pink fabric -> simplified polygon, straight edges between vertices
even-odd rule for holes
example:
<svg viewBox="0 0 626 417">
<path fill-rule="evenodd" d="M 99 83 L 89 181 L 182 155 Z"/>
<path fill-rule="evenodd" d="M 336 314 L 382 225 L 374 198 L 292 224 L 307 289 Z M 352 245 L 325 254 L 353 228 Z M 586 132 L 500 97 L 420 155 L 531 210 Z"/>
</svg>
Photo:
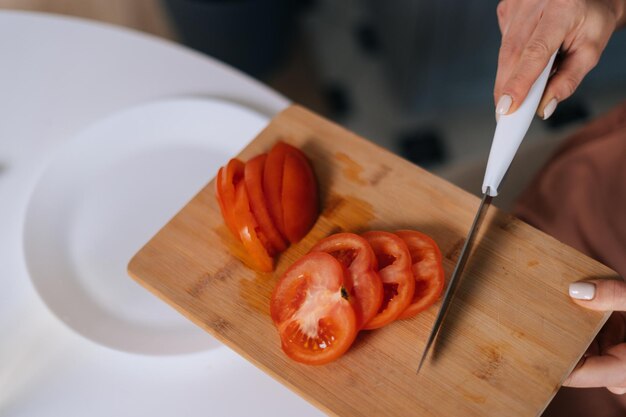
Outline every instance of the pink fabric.
<svg viewBox="0 0 626 417">
<path fill-rule="evenodd" d="M 600 261 L 618 272 L 621 276 L 626 277 L 626 101 L 610 113 L 590 123 L 567 140 L 549 161 L 521 196 L 514 210 L 519 217 L 563 242 Z"/>
<path fill-rule="evenodd" d="M 520 197 L 514 209 L 516 215 L 532 225 L 605 264 L 619 273 L 622 277 L 626 277 L 626 101 L 611 112 L 587 125 L 570 137 L 548 162 Z M 626 415 L 626 396 L 617 396 L 604 389 L 582 389 L 562 388 L 544 413 L 544 417 L 579 417 L 588 416 L 609 417 Z"/>
</svg>

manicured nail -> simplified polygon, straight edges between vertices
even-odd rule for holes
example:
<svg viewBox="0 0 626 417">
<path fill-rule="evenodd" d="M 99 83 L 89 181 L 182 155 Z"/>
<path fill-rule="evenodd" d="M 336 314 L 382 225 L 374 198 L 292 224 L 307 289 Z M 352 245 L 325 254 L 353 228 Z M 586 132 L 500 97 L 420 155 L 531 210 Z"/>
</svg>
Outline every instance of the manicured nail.
<svg viewBox="0 0 626 417">
<path fill-rule="evenodd" d="M 570 284 L 569 289 L 569 296 L 575 299 L 586 300 L 592 300 L 595 295 L 595 284 L 588 282 L 575 282 Z"/>
<path fill-rule="evenodd" d="M 496 106 L 496 114 L 498 114 L 502 115 L 507 114 L 510 108 L 512 103 L 512 99 L 511 96 L 507 95 L 503 95 L 499 100 Z"/>
<path fill-rule="evenodd" d="M 552 98 L 545 107 L 544 109 L 543 116 L 543 120 L 547 120 L 554 112 L 557 106 L 557 102 L 556 98 Z"/>
</svg>

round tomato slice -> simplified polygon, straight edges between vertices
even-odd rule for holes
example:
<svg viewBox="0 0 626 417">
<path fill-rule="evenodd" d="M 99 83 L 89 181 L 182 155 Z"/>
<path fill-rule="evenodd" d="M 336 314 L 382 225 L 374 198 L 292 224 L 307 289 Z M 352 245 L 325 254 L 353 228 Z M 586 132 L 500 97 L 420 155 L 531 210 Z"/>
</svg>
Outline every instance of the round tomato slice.
<svg viewBox="0 0 626 417">
<path fill-rule="evenodd" d="M 412 271 L 415 281 L 415 289 L 413 299 L 410 305 L 400 314 L 399 319 L 409 318 L 431 306 L 439 297 L 443 289 L 445 280 L 442 262 L 442 256 L 438 246 L 434 240 L 421 232 L 409 230 L 403 230 L 395 232 L 407 244 L 411 257 L 412 267 Z"/>
<path fill-rule="evenodd" d="M 239 240 L 239 231 L 235 221 L 234 211 L 235 201 L 235 187 L 244 177 L 244 163 L 237 159 L 231 159 L 225 167 L 220 168 L 215 181 L 217 198 L 220 208 L 222 216 L 227 226 L 233 235 Z"/>
<path fill-rule="evenodd" d="M 261 272 L 271 272 L 273 269 L 273 259 L 267 250 L 268 244 L 267 240 L 260 231 L 256 220 L 250 208 L 250 203 L 246 187 L 244 182 L 239 182 L 235 188 L 235 201 L 234 210 L 235 222 L 239 236 L 250 258 L 242 260 L 254 269 Z"/>
<path fill-rule="evenodd" d="M 361 328 L 378 313 L 383 299 L 383 284 L 377 272 L 377 259 L 370 245 L 364 238 L 352 233 L 339 233 L 327 237 L 318 242 L 310 251 L 326 252 L 331 255 L 341 263 L 347 271 L 345 279 L 349 281 L 352 288 L 350 294 L 357 321 L 357 328 Z"/>
<path fill-rule="evenodd" d="M 271 316 L 279 332 L 283 351 L 293 360 L 310 365 L 321 365 L 335 360 L 348 350 L 357 335 L 356 318 L 345 287 L 343 266 L 332 256 L 323 252 L 312 252 L 299 259 L 281 277 L 272 294 L 270 308 Z"/>
<path fill-rule="evenodd" d="M 268 154 L 265 164 L 263 179 L 263 189 L 270 215 L 276 227 L 287 240 L 294 243 L 302 239 L 314 224 L 319 214 L 319 203 L 317 182 L 311 166 L 306 156 L 298 149 L 283 142 L 277 142 Z"/>
<path fill-rule="evenodd" d="M 393 321 L 408 307 L 412 300 L 415 286 L 415 281 L 411 269 L 411 259 L 409 249 L 403 240 L 395 234 L 382 231 L 370 231 L 362 235 L 371 246 L 376 256 L 379 268 L 378 272 L 383 284 L 384 293 L 382 304 L 377 315 L 364 326 L 365 330 L 379 328 Z"/>
<path fill-rule="evenodd" d="M 267 238 L 270 246 L 267 248 L 268 252 L 275 254 L 283 251 L 287 248 L 287 244 L 274 224 L 269 213 L 265 196 L 263 192 L 263 175 L 267 154 L 261 154 L 245 163 L 244 178 L 250 201 L 251 209 L 257 221 L 261 231 Z"/>
</svg>

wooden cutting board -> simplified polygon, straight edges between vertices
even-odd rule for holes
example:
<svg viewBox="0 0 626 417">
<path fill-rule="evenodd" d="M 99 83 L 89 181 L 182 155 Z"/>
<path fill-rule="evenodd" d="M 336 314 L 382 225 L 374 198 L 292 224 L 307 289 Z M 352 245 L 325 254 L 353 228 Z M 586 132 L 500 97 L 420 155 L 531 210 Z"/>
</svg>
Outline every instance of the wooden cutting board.
<svg viewBox="0 0 626 417">
<path fill-rule="evenodd" d="M 281 113 L 238 155 L 243 161 L 267 150 L 280 138 L 302 149 L 311 159 L 321 185 L 322 215 L 306 238 L 280 256 L 275 274 L 258 274 L 247 268 L 231 254 L 240 249 L 223 224 L 214 193 L 212 180 L 132 258 L 128 268 L 131 277 L 231 348 L 329 414 L 353 416 L 533 416 L 541 413 L 609 315 L 588 311 L 572 303 L 567 294 L 569 282 L 595 277 L 617 277 L 617 273 L 494 207 L 490 207 L 438 342 L 420 374 L 416 375 L 417 364 L 440 303 L 412 319 L 401 321 L 376 331 L 361 332 L 350 351 L 336 362 L 316 368 L 292 362 L 281 352 L 279 337 L 269 316 L 269 296 L 280 273 L 321 238 L 339 231 L 418 229 L 432 236 L 441 247 L 448 278 L 479 203 L 476 197 L 328 121 L 300 107 L 294 105 Z"/>
</svg>

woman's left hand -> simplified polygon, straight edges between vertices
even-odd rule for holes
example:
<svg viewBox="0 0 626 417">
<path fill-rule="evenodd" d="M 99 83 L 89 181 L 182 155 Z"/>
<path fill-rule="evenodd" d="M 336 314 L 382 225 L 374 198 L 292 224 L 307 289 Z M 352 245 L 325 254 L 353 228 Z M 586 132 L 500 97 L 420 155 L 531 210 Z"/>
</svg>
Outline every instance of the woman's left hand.
<svg viewBox="0 0 626 417">
<path fill-rule="evenodd" d="M 626 394 L 626 312 L 626 282 L 615 280 L 596 280 L 585 282 L 578 282 L 570 285 L 570 295 L 576 303 L 586 308 L 603 311 L 615 311 L 590 346 L 578 365 L 562 385 L 573 387 L 587 388 L 592 387 L 605 387 L 610 391 L 616 394 Z"/>
</svg>

